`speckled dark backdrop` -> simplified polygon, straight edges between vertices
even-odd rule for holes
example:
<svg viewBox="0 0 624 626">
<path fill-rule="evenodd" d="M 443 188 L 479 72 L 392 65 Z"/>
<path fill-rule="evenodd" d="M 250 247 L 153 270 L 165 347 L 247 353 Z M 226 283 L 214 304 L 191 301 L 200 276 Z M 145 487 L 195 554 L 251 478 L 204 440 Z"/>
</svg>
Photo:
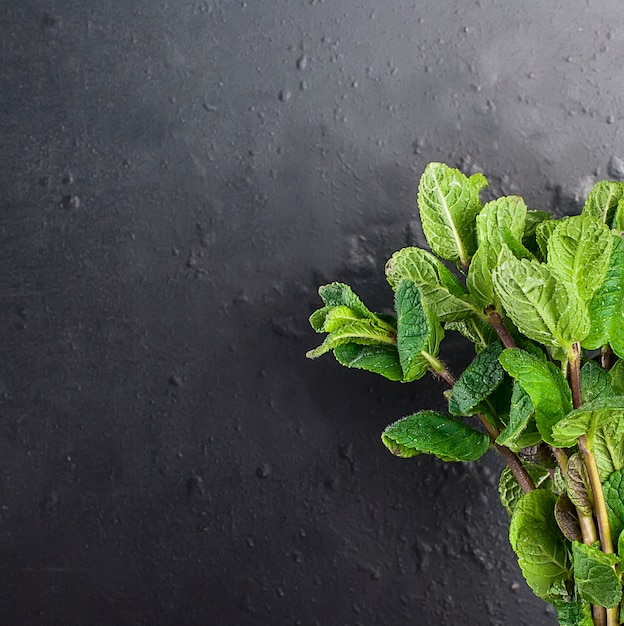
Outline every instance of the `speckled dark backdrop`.
<svg viewBox="0 0 624 626">
<path fill-rule="evenodd" d="M 417 179 L 428 161 L 439 160 L 488 175 L 495 193 L 521 192 L 532 207 L 573 213 L 595 177 L 624 176 L 622 134 L 624 86 L 624 5 L 619 1 L 561 0 L 552 2 L 316 0 L 5 0 L 0 7 L 0 191 L 0 622 L 13 625 L 465 625 L 552 625 L 557 620 L 528 591 L 514 563 L 496 490 L 499 461 L 493 456 L 466 467 L 423 458 L 406 461 L 393 458 L 378 441 L 387 422 L 420 408 L 442 407 L 441 386 L 432 380 L 404 386 L 338 367 L 331 357 L 309 363 L 302 355 L 318 341 L 307 324 L 320 282 L 348 280 L 374 308 L 392 305 L 382 266 L 394 249 L 423 241 L 415 212 Z M 462 365 L 470 357 L 460 341 L 449 338 L 445 355 Z"/>
</svg>

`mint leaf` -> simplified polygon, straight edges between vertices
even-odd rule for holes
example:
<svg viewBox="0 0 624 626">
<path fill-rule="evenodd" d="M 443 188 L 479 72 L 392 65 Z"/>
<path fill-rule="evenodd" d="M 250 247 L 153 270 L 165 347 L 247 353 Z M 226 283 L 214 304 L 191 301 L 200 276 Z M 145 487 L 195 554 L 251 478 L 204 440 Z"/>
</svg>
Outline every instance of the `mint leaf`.
<svg viewBox="0 0 624 626">
<path fill-rule="evenodd" d="M 453 330 L 460 333 L 471 342 L 475 344 L 475 349 L 478 352 L 492 343 L 497 340 L 497 336 L 493 328 L 484 320 L 480 318 L 475 317 L 464 320 L 455 322 L 447 322 L 444 326 L 446 330 Z"/>
<path fill-rule="evenodd" d="M 582 534 L 577 510 L 567 495 L 564 493 L 558 497 L 555 507 L 555 518 L 560 529 L 565 537 L 570 541 L 582 541 Z"/>
<path fill-rule="evenodd" d="M 517 260 L 505 245 L 501 254 L 501 262 L 493 272 L 493 284 L 507 314 L 519 330 L 529 338 L 542 344 L 569 349 L 571 344 L 584 338 L 589 331 L 590 324 L 586 309 L 582 301 L 570 286 L 558 281 L 546 265 L 533 260 Z"/>
<path fill-rule="evenodd" d="M 517 348 L 505 349 L 499 358 L 503 367 L 518 383 L 529 396 L 534 407 L 537 427 L 545 442 L 554 445 L 553 428 L 572 408 L 571 394 L 570 389 L 558 368 L 552 362 L 545 362 L 535 356 Z"/>
<path fill-rule="evenodd" d="M 467 286 L 471 294 L 475 296 L 483 307 L 497 303 L 493 288 L 491 272 L 496 265 L 503 243 L 507 243 L 511 247 L 517 247 L 522 248 L 520 241 L 522 237 L 527 213 L 527 209 L 523 199 L 517 196 L 508 196 L 496 199 L 486 204 L 476 218 L 478 247 L 471 262 L 467 278 Z"/>
<path fill-rule="evenodd" d="M 498 488 L 500 500 L 507 512 L 512 515 L 518 503 L 524 494 L 519 484 L 513 474 L 509 466 L 506 466 L 501 473 Z M 527 464 L 525 468 L 531 477 L 535 486 L 540 488 L 549 483 L 550 477 L 548 470 L 535 465 Z"/>
<path fill-rule="evenodd" d="M 334 355 L 337 361 L 345 367 L 361 369 L 380 375 L 392 381 L 403 381 L 403 372 L 399 360 L 399 356 L 396 346 L 392 345 L 361 345 L 353 343 L 347 343 L 335 347 L 334 351 Z"/>
<path fill-rule="evenodd" d="M 553 275 L 563 282 L 568 283 L 584 302 L 588 302 L 602 284 L 608 268 L 613 244 L 613 237 L 608 226 L 597 219 L 588 215 L 579 215 L 562 219 L 552 233 L 548 242 L 548 259 L 547 264 Z"/>
<path fill-rule="evenodd" d="M 615 393 L 619 395 L 624 395 L 624 360 L 620 358 L 613 366 L 608 372 L 610 383 Z"/>
<path fill-rule="evenodd" d="M 574 571 L 574 577 L 577 591 L 582 598 L 591 603 L 609 608 L 616 608 L 622 599 L 622 591 L 619 579 L 613 567 L 619 560 L 616 555 L 603 553 L 599 548 L 576 541 L 572 543 Z"/>
<path fill-rule="evenodd" d="M 557 617 L 559 622 L 559 626 L 594 626 L 594 623 L 591 608 L 591 604 L 581 598 L 569 601 L 561 600 L 554 600 L 553 604 L 557 612 Z"/>
<path fill-rule="evenodd" d="M 603 485 L 603 489 L 608 512 L 609 523 L 613 537 L 618 537 L 624 529 L 624 472 L 619 470 L 612 473 Z"/>
<path fill-rule="evenodd" d="M 424 297 L 441 322 L 445 322 L 462 320 L 479 313 L 462 284 L 437 258 L 427 251 L 413 247 L 408 247 L 395 252 L 387 263 L 385 268 L 387 280 L 395 291 L 402 280 L 407 279 L 412 280 L 421 291 Z"/>
<path fill-rule="evenodd" d="M 588 305 L 588 310 L 591 322 L 591 330 L 583 341 L 583 346 L 587 349 L 596 349 L 607 343 L 611 343 L 618 356 L 624 356 L 624 242 L 619 236 L 611 235 L 611 239 L 613 247 L 609 265 L 603 282 Z"/>
<path fill-rule="evenodd" d="M 384 344 L 394 345 L 396 342 L 396 335 L 394 331 L 388 328 L 388 326 L 374 320 L 366 319 L 357 319 L 353 321 L 348 321 L 337 327 L 329 333 L 324 342 L 317 348 L 306 353 L 307 358 L 317 358 L 343 344 L 348 343 L 355 343 L 363 345 Z"/>
<path fill-rule="evenodd" d="M 495 294 L 492 279 L 492 271 L 496 264 L 498 257 L 495 249 L 486 242 L 484 242 L 478 248 L 471 261 L 466 281 L 466 284 L 471 295 L 478 301 L 482 308 L 497 303 L 498 300 Z"/>
<path fill-rule="evenodd" d="M 581 435 L 586 435 L 588 447 L 595 455 L 600 475 L 602 481 L 606 480 L 611 473 L 624 467 L 624 447 L 621 443 L 624 439 L 624 396 L 616 396 L 609 398 L 603 398 L 586 403 L 581 407 L 571 412 L 554 427 L 552 432 L 554 444 L 559 447 L 570 447 L 575 445 Z"/>
<path fill-rule="evenodd" d="M 624 197 L 619 200 L 614 216 L 612 226 L 613 229 L 621 231 L 624 231 Z"/>
<path fill-rule="evenodd" d="M 581 367 L 581 381 L 582 397 L 585 402 L 592 402 L 595 400 L 600 400 L 612 397 L 616 395 L 611 386 L 608 373 L 595 361 L 588 361 Z"/>
<path fill-rule="evenodd" d="M 500 433 L 496 441 L 500 445 L 504 445 L 511 448 L 515 453 L 523 448 L 531 445 L 535 445 L 541 441 L 541 435 L 534 424 L 530 427 L 534 413 L 534 407 L 530 397 L 516 380 L 514 380 L 510 407 L 506 426 Z M 527 435 L 531 436 L 527 440 Z"/>
<path fill-rule="evenodd" d="M 402 419 L 388 426 L 382 433 L 382 442 L 396 456 L 407 458 L 423 453 L 434 455 L 444 461 L 474 461 L 481 457 L 489 449 L 490 441 L 487 435 L 476 430 L 467 424 L 449 416 L 433 411 L 423 411 Z"/>
<path fill-rule="evenodd" d="M 397 346 L 400 362 L 403 372 L 403 381 L 409 382 L 419 379 L 426 373 L 430 364 L 428 355 L 437 356 L 439 345 L 444 333 L 437 319 L 423 300 L 419 290 L 412 280 L 402 280 L 396 292 L 395 307 L 397 314 Z"/>
<path fill-rule="evenodd" d="M 607 224 L 610 224 L 619 201 L 624 197 L 624 183 L 615 181 L 604 180 L 596 183 L 590 192 L 582 210 L 582 214 L 591 216 Z"/>
<path fill-rule="evenodd" d="M 453 415 L 464 416 L 472 415 L 480 403 L 496 390 L 503 381 L 505 373 L 498 360 L 503 348 L 498 342 L 489 346 L 479 353 L 465 370 L 454 386 L 449 401 L 449 410 Z"/>
<path fill-rule="evenodd" d="M 558 220 L 551 219 L 541 222 L 536 228 L 536 241 L 541 252 L 543 260 L 546 260 L 548 255 L 548 242 L 553 232 L 559 223 Z"/>
<path fill-rule="evenodd" d="M 563 588 L 570 575 L 570 564 L 565 540 L 558 527 L 554 514 L 557 495 L 542 489 L 536 489 L 524 495 L 517 504 L 511 519 L 509 534 L 511 546 L 518 558 L 518 562 L 524 577 L 531 588 L 538 597 L 549 600 L 563 593 L 556 591 Z"/>
<path fill-rule="evenodd" d="M 569 458 L 565 481 L 566 491 L 571 501 L 579 510 L 583 515 L 590 516 L 593 514 L 593 496 L 591 496 L 591 489 L 588 475 L 586 467 L 580 455 L 576 453 Z"/>
<path fill-rule="evenodd" d="M 480 245 L 486 242 L 498 253 L 503 243 L 502 232 L 507 229 L 512 237 L 520 242 L 523 236 L 527 213 L 527 207 L 522 198 L 518 196 L 505 196 L 487 203 L 476 218 L 477 238 Z"/>
<path fill-rule="evenodd" d="M 333 282 L 333 283 L 321 286 L 318 291 L 320 296 L 327 307 L 332 308 L 342 306 L 352 309 L 358 318 L 369 318 L 374 316 L 372 312 L 365 306 L 361 300 L 352 290 L 349 286 L 343 283 Z"/>
<path fill-rule="evenodd" d="M 418 202 L 423 232 L 433 252 L 445 260 L 458 261 L 464 266 L 468 266 L 470 258 L 476 249 L 476 231 L 475 220 L 482 207 L 479 197 L 479 191 L 488 184 L 483 176 L 468 178 L 458 170 L 439 163 L 430 163 L 426 168 L 420 180 L 418 194 Z"/>
</svg>

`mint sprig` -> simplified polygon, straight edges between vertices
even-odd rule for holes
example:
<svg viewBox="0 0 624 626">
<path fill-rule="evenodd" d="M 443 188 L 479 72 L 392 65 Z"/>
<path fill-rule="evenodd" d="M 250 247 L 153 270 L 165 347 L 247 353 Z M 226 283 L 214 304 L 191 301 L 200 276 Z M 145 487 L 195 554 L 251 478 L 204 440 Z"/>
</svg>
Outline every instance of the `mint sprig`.
<svg viewBox="0 0 624 626">
<path fill-rule="evenodd" d="M 619 626 L 624 551 L 624 182 L 600 181 L 592 189 L 580 215 L 558 219 L 543 211 L 528 209 L 521 196 L 504 196 L 483 204 L 479 194 L 488 184 L 482 173 L 468 177 L 443 163 L 430 163 L 419 183 L 418 208 L 429 250 L 411 247 L 396 251 L 384 267 L 394 295 L 394 315 L 371 312 L 347 284 L 333 282 L 318 289 L 324 305 L 310 316 L 310 324 L 326 338 L 307 354 L 312 359 L 330 351 L 342 365 L 370 371 L 395 381 L 410 383 L 430 373 L 448 382 L 448 413 L 424 410 L 396 421 L 382 432 L 382 442 L 394 455 L 405 458 L 428 454 L 444 461 L 475 461 L 494 448 L 507 463 L 499 484 L 500 500 L 511 515 L 509 539 L 525 579 L 536 595 L 553 604 L 561 626 Z M 458 331 L 475 345 L 475 359 L 457 379 L 438 356 L 446 332 Z"/>
</svg>

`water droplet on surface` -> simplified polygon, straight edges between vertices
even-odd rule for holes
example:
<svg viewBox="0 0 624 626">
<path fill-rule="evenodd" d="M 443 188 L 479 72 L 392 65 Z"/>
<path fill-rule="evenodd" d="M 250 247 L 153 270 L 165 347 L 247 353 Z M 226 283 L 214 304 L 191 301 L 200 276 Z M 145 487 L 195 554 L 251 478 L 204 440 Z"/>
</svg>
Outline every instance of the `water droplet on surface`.
<svg viewBox="0 0 624 626">
<path fill-rule="evenodd" d="M 256 468 L 256 476 L 262 479 L 267 478 L 271 473 L 271 468 L 269 464 L 268 463 L 264 463 Z"/>
<path fill-rule="evenodd" d="M 296 66 L 298 70 L 305 70 L 307 66 L 308 60 L 308 58 L 306 54 L 304 54 L 298 58 L 296 62 Z"/>
<path fill-rule="evenodd" d="M 285 102 L 289 101 L 292 96 L 292 93 L 288 90 L 283 90 L 279 92 L 279 100 L 283 102 Z"/>
<path fill-rule="evenodd" d="M 614 116 L 612 115 L 608 115 L 606 119 L 607 124 L 613 124 L 615 120 Z"/>
<path fill-rule="evenodd" d="M 63 208 L 68 209 L 78 209 L 80 206 L 80 198 L 74 194 L 72 194 L 63 196 L 62 203 Z"/>
</svg>

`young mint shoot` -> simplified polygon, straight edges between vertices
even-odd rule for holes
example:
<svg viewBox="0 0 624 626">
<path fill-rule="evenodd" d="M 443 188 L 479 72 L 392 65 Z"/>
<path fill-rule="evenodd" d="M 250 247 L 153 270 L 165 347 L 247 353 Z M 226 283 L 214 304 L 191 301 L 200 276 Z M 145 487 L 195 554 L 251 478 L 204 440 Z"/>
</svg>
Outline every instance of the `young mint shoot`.
<svg viewBox="0 0 624 626">
<path fill-rule="evenodd" d="M 510 515 L 509 539 L 525 579 L 536 595 L 554 606 L 561 626 L 616 626 L 624 622 L 622 575 L 624 568 L 624 182 L 600 181 L 593 187 L 579 216 L 556 218 L 546 212 L 528 209 L 522 197 L 508 195 L 483 204 L 479 194 L 488 184 L 482 173 L 469 177 L 441 163 L 428 164 L 417 188 L 420 219 L 430 251 L 410 246 L 394 253 L 386 265 L 386 278 L 394 293 L 395 316 L 371 312 L 348 285 L 334 282 L 318 289 L 324 305 L 309 318 L 314 331 L 327 335 L 321 345 L 307 354 L 311 359 L 331 351 L 339 363 L 408 384 L 430 373 L 447 381 L 448 414 L 427 409 L 402 418 L 386 427 L 380 438 L 389 451 L 402 459 L 428 453 L 445 462 L 476 461 L 493 447 L 507 463 L 499 484 L 500 500 Z M 475 346 L 475 358 L 457 379 L 439 357 L 439 347 L 447 331 L 459 332 Z"/>
</svg>

